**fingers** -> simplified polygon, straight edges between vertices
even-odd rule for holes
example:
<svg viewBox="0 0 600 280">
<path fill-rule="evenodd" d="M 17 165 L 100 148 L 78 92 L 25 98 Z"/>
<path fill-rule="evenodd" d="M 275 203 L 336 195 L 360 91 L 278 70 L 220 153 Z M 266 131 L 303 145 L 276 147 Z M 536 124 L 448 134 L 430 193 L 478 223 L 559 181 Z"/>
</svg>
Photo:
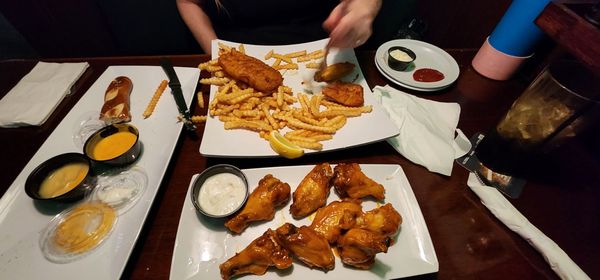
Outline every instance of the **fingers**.
<svg viewBox="0 0 600 280">
<path fill-rule="evenodd" d="M 336 6 L 332 11 L 328 18 L 327 18 L 323 24 L 323 28 L 328 32 L 332 32 L 335 27 L 339 24 L 339 22 L 345 14 L 345 2 L 342 2 Z"/>
<path fill-rule="evenodd" d="M 331 31 L 330 36 L 329 46 L 339 48 L 355 48 L 365 43 L 372 33 L 370 25 L 359 25 L 353 24 L 353 19 L 343 18 L 335 28 Z"/>
</svg>

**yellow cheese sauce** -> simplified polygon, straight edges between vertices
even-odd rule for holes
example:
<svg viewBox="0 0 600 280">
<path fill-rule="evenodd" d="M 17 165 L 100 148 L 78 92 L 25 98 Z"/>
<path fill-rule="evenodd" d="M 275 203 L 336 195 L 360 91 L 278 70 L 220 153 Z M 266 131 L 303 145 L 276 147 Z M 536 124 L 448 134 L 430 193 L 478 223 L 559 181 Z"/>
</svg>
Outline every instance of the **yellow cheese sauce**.
<svg viewBox="0 0 600 280">
<path fill-rule="evenodd" d="M 122 131 L 111 135 L 98 141 L 98 142 L 93 148 L 92 153 L 92 157 L 96 160 L 107 160 L 115 158 L 120 155 L 121 155 L 131 148 L 136 142 L 136 137 L 133 133 Z"/>
<path fill-rule="evenodd" d="M 53 198 L 68 192 L 78 185 L 86 176 L 89 170 L 89 166 L 85 163 L 78 162 L 76 163 L 69 163 L 51 172 L 43 181 L 38 192 L 41 198 Z"/>
<path fill-rule="evenodd" d="M 91 202 L 82 204 L 71 211 L 57 227 L 54 236 L 54 244 L 66 252 L 71 253 L 80 253 L 85 252 L 97 246 L 112 229 L 116 216 L 116 211 L 111 207 L 103 203 L 97 202 Z"/>
</svg>

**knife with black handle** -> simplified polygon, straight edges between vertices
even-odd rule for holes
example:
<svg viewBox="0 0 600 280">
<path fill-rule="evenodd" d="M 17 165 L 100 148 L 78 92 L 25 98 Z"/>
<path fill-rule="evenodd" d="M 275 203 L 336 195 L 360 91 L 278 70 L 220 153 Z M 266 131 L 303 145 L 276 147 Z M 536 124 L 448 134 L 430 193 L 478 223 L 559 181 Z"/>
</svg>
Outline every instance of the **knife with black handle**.
<svg viewBox="0 0 600 280">
<path fill-rule="evenodd" d="M 185 128 L 191 131 L 195 131 L 196 127 L 193 123 L 182 92 L 181 85 L 174 69 L 171 63 L 168 59 L 163 57 L 160 61 L 161 66 L 166 74 L 169 80 L 169 86 L 171 90 L 180 114 L 184 123 Z"/>
</svg>

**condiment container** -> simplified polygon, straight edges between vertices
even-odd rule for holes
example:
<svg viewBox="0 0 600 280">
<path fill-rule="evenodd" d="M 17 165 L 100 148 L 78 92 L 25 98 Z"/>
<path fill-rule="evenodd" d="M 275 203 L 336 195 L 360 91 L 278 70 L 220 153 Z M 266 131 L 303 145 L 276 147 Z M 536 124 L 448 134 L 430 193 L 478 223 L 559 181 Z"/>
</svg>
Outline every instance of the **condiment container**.
<svg viewBox="0 0 600 280">
<path fill-rule="evenodd" d="M 393 69 L 399 71 L 403 71 L 407 70 L 408 66 L 416 59 L 416 54 L 411 50 L 407 48 L 400 46 L 395 46 L 388 49 L 388 65 Z"/>
<path fill-rule="evenodd" d="M 128 165 L 136 161 L 141 154 L 142 146 L 139 140 L 139 133 L 136 127 L 130 124 L 113 124 L 102 128 L 90 136 L 84 144 L 84 154 L 90 158 L 95 163 L 99 163 L 107 165 L 120 167 Z"/>
<path fill-rule="evenodd" d="M 92 191 L 95 185 L 95 176 L 93 176 L 90 161 L 85 155 L 77 153 L 64 153 L 66 154 L 61 154 L 47 160 L 35 168 L 28 177 L 25 184 L 25 191 L 27 195 L 33 199 L 41 201 L 54 201 L 64 203 L 76 201 L 84 197 L 84 196 Z M 53 197 L 42 197 L 40 194 L 40 188 L 45 179 L 49 176 L 56 170 L 70 163 L 83 163 L 88 167 L 85 175 L 79 183 L 69 191 L 60 195 Z"/>
<path fill-rule="evenodd" d="M 211 167 L 202 172 L 196 179 L 193 184 L 191 194 L 191 199 L 193 204 L 197 211 L 203 215 L 213 218 L 223 218 L 233 214 L 243 207 L 247 199 L 249 191 L 247 179 L 245 175 L 241 170 L 234 166 L 225 164 L 219 164 Z"/>
<path fill-rule="evenodd" d="M 79 203 L 68 209 L 56 215 L 50 222 L 41 236 L 40 243 L 41 250 L 45 258 L 54 263 L 68 263 L 83 257 L 99 247 L 107 238 L 113 230 L 118 218 L 116 211 L 110 206 L 104 203 L 97 201 L 88 201 Z"/>
</svg>

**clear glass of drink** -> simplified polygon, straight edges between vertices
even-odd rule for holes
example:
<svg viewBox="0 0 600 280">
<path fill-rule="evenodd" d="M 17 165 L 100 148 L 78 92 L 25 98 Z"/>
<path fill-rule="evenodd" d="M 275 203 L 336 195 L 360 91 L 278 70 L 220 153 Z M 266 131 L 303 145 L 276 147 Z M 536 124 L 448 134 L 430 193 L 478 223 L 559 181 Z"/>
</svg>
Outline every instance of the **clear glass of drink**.
<svg viewBox="0 0 600 280">
<path fill-rule="evenodd" d="M 567 139 L 576 135 L 593 122 L 600 119 L 600 78 L 579 62 L 572 60 L 557 60 L 545 68 L 514 103 L 509 110 L 495 127 L 489 131 L 476 149 L 476 155 L 482 164 L 495 172 L 508 175 L 522 175 L 525 167 L 536 154 L 547 152 L 558 146 Z"/>
</svg>

